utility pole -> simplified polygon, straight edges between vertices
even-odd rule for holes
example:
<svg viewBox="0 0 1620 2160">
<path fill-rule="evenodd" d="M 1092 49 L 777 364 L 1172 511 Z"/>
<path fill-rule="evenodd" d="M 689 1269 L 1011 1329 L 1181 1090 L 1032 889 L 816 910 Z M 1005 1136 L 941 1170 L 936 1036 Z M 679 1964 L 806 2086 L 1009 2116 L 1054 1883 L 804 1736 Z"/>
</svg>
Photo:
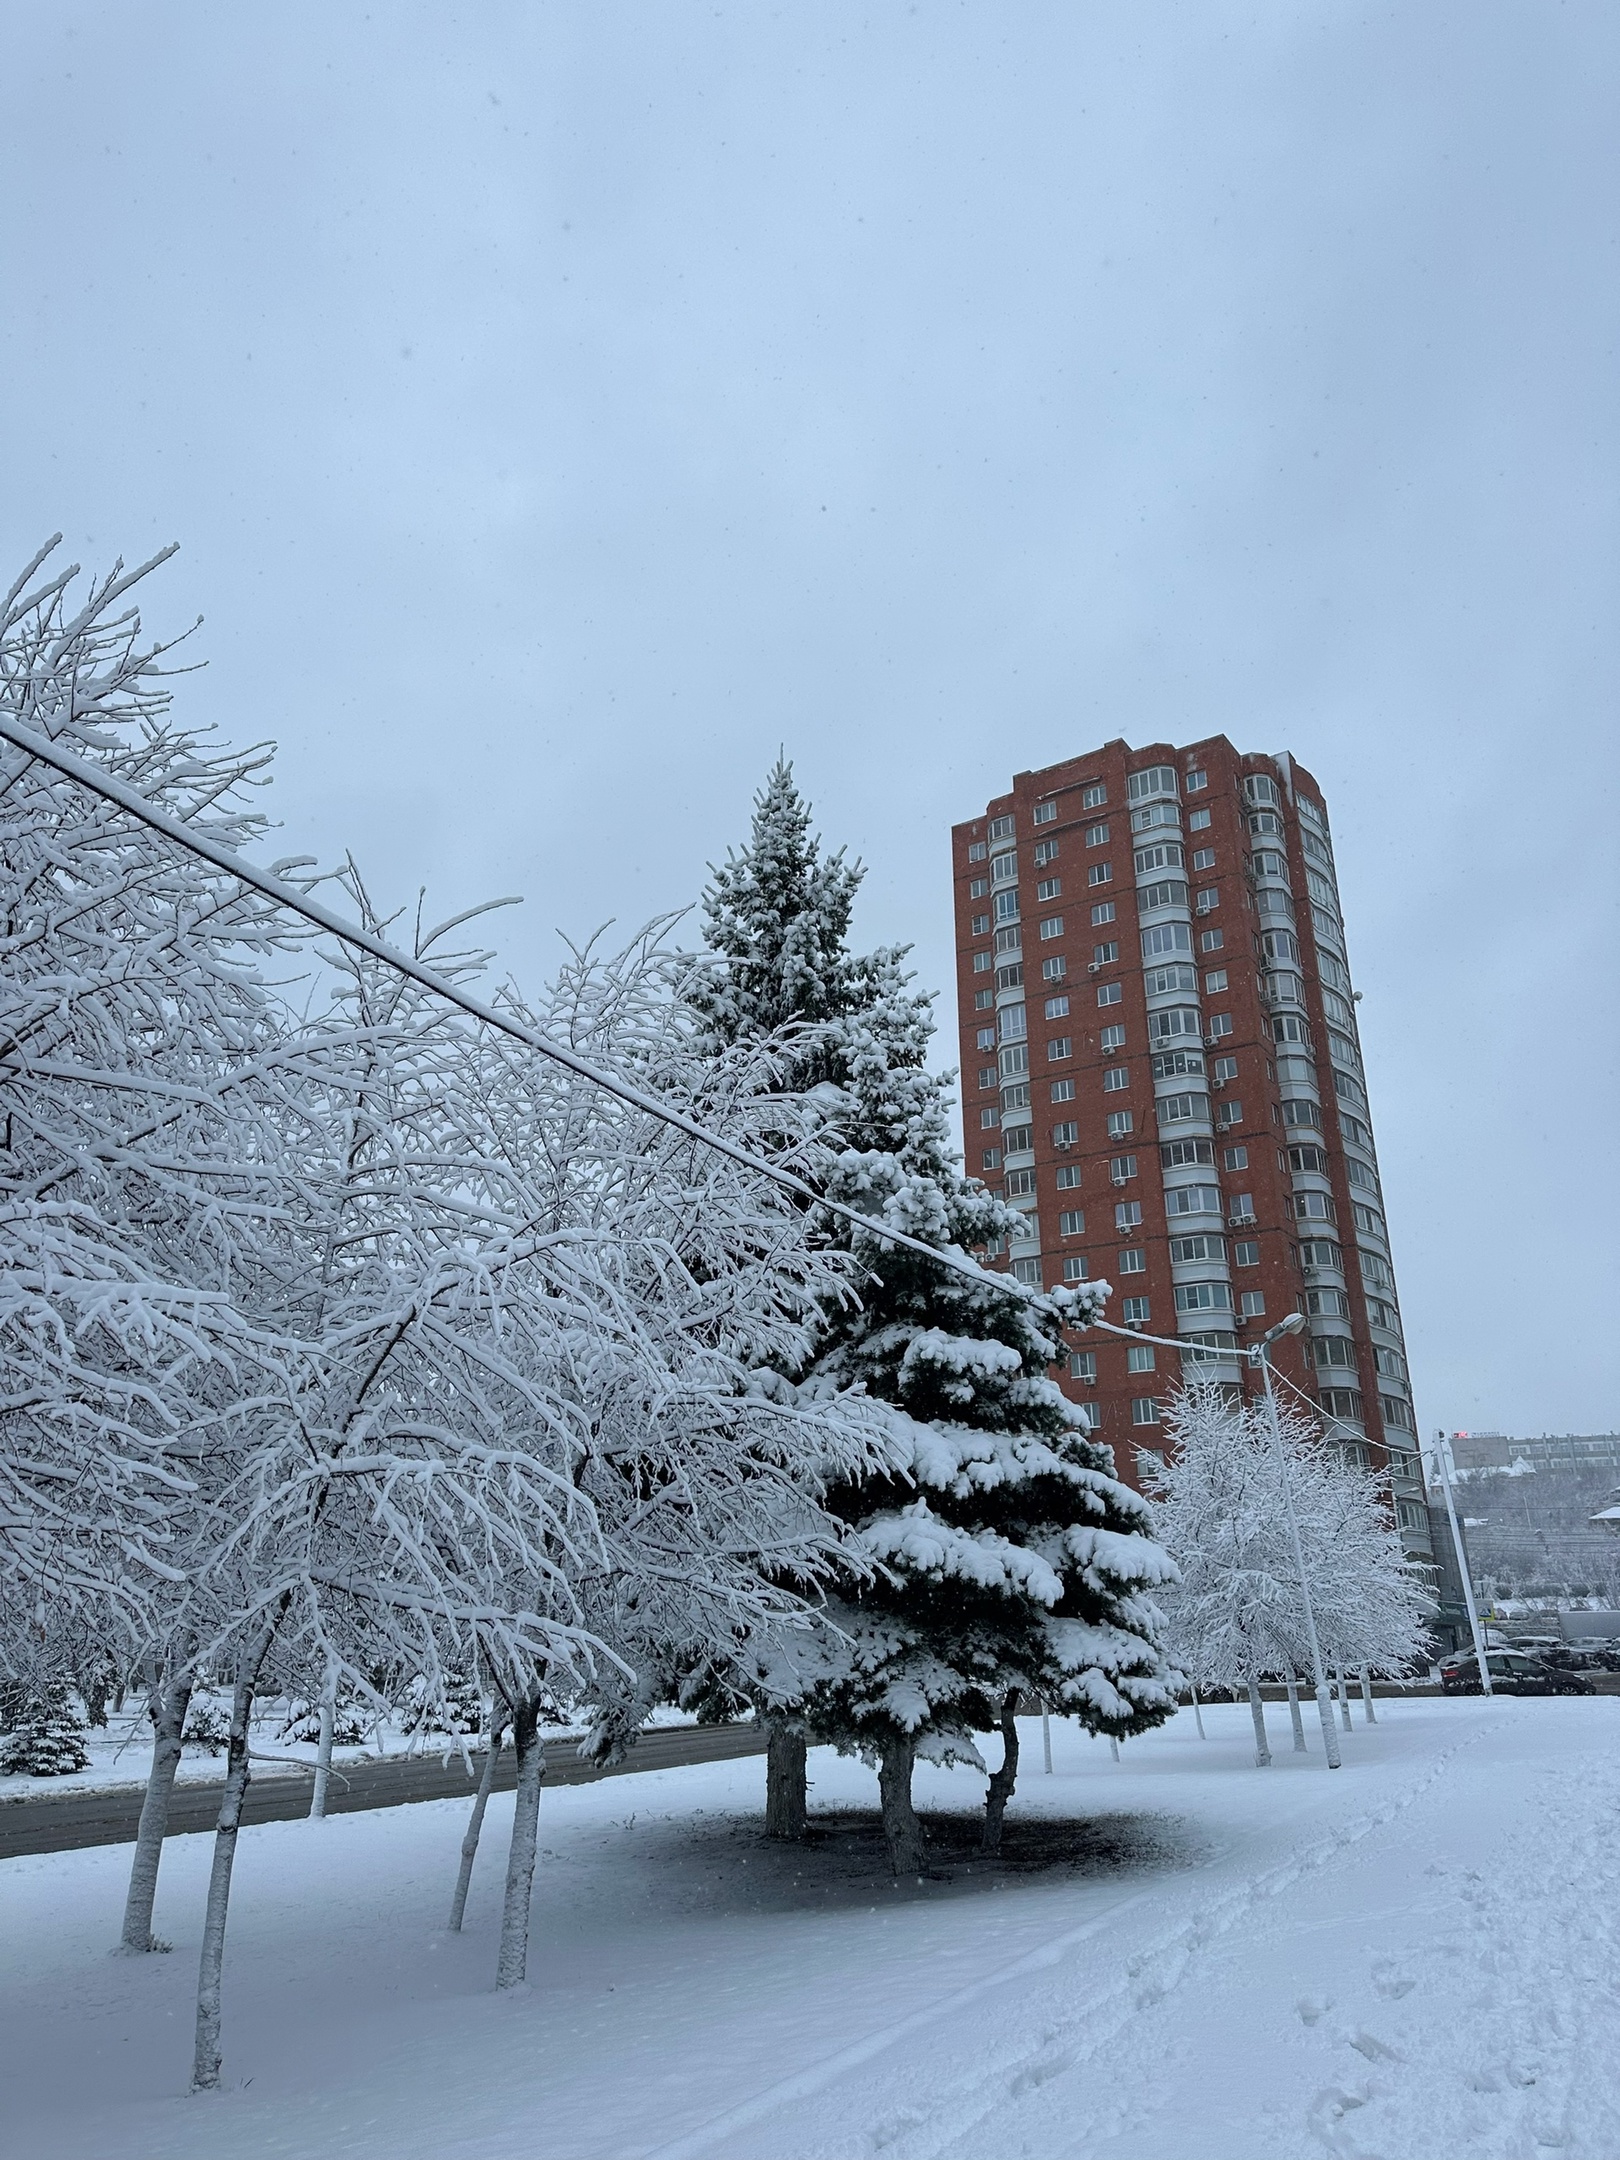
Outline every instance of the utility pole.
<svg viewBox="0 0 1620 2160">
<path fill-rule="evenodd" d="M 1468 1619 L 1479 1667 L 1482 1693 L 1490 1697 L 1493 1692 L 1486 1645 L 1474 1597 L 1468 1561 L 1455 1502 L 1449 1444 L 1444 1431 L 1437 1431 L 1434 1455 L 1445 1499 L 1452 1540 Z"/>
</svg>

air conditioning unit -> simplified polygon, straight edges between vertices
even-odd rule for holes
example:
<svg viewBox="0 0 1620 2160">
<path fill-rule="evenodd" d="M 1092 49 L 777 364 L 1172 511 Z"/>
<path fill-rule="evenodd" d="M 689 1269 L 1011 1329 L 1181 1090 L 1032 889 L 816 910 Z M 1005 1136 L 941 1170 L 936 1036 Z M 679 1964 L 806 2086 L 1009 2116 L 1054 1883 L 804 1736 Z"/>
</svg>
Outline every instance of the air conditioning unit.
<svg viewBox="0 0 1620 2160">
<path fill-rule="evenodd" d="M 1088 964 L 1087 972 L 1091 975 L 1095 975 L 1101 971 L 1103 963 L 1094 961 Z"/>
</svg>

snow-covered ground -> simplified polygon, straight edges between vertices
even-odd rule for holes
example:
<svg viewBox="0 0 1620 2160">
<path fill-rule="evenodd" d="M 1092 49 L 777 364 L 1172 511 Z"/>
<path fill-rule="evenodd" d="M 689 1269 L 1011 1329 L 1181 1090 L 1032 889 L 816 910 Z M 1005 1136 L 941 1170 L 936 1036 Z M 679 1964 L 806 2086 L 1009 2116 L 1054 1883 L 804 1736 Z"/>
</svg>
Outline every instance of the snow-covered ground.
<svg viewBox="0 0 1620 2160">
<path fill-rule="evenodd" d="M 1341 1774 L 1288 1752 L 1286 1716 L 1273 1710 L 1274 1768 L 1250 1768 L 1247 1708 L 1214 1707 L 1201 1743 L 1187 1714 L 1112 1760 L 1107 1747 L 1055 1726 L 1056 1776 L 1041 1774 L 1038 1724 L 1030 1725 L 1005 1870 L 953 1865 L 940 1880 L 892 1885 L 868 1826 L 822 1835 L 800 1852 L 758 1838 L 762 1764 L 750 1759 L 556 1790 L 545 1798 L 532 1989 L 505 1999 L 491 1993 L 501 1845 L 511 1800 L 496 1798 L 463 1937 L 441 1931 L 467 1805 L 455 1801 L 248 1829 L 242 1836 L 227 1969 L 225 2094 L 183 2098 L 208 1839 L 170 1842 L 157 1913 L 174 1955 L 113 1959 L 127 1847 L 0 1862 L 0 2104 L 9 2148 L 71 2160 L 530 2160 L 764 2160 L 994 2160 L 1071 2155 L 1103 2160 L 1285 2160 L 1316 2154 L 1399 2160 L 1616 2160 L 1620 2138 L 1620 1702 L 1597 1700 L 1389 1702 L 1348 1740 Z M 871 1775 L 821 1750 L 812 1759 L 817 1810 L 870 1809 Z M 968 1811 L 979 1780 L 923 1770 L 924 1805 Z"/>
</svg>

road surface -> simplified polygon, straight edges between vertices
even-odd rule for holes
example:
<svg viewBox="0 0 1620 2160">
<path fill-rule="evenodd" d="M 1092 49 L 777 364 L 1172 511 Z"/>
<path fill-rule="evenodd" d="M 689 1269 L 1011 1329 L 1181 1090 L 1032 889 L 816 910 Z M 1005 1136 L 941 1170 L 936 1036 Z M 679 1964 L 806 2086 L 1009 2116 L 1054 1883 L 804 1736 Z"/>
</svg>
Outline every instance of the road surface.
<svg viewBox="0 0 1620 2160">
<path fill-rule="evenodd" d="M 0 1858 L 134 1841 L 143 1795 L 139 1784 L 26 1795 L 0 1802 Z M 586 1783 L 602 1778 L 764 1753 L 765 1734 L 752 1722 L 726 1726 L 662 1727 L 645 1730 L 624 1762 L 606 1771 L 578 1760 L 575 1741 L 568 1737 L 549 1745 L 546 1782 L 551 1785 Z M 334 1814 L 473 1794 L 475 1785 L 458 1757 L 446 1764 L 436 1755 L 334 1763 L 327 1807 Z M 293 1819 L 308 1813 L 311 1776 L 279 1766 L 254 1769 L 242 1817 L 246 1823 Z M 168 1824 L 170 1834 L 212 1830 L 217 1817 L 223 1785 L 214 1780 L 176 1784 Z M 497 1767 L 496 1790 L 510 1790 L 515 1782 L 515 1758 L 508 1746 Z"/>
</svg>

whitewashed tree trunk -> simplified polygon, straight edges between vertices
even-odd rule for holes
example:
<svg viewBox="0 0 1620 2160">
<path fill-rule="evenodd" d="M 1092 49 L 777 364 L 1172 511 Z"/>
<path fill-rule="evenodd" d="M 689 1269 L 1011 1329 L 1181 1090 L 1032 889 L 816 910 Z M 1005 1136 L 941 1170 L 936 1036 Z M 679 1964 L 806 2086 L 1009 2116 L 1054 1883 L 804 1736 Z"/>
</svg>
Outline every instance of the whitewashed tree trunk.
<svg viewBox="0 0 1620 2160">
<path fill-rule="evenodd" d="M 1348 1690 L 1342 1666 L 1335 1669 L 1335 1682 L 1342 1721 L 1345 1732 L 1352 1730 L 1351 1714 Z"/>
<path fill-rule="evenodd" d="M 1362 1667 L 1360 1673 L 1360 1683 L 1365 1720 L 1368 1725 L 1377 1723 L 1374 1704 L 1371 1675 L 1369 1668 Z"/>
<path fill-rule="evenodd" d="M 1019 1763 L 1019 1738 L 1016 1722 L 1018 1695 L 1015 1689 L 1005 1696 L 1000 1715 L 1000 1728 L 1004 1743 L 1002 1763 L 989 1779 L 986 1795 L 985 1819 L 980 1849 L 987 1855 L 1000 1854 L 1005 1807 L 1015 1787 Z"/>
<path fill-rule="evenodd" d="M 879 1780 L 883 1826 L 891 1868 L 895 1875 L 923 1873 L 925 1865 L 925 1847 L 922 1829 L 913 1805 L 912 1784 L 916 1745 L 910 1737 L 887 1740 L 880 1755 Z"/>
<path fill-rule="evenodd" d="M 256 1685 L 275 1628 L 270 1627 L 243 1657 L 235 1687 L 225 1783 L 216 1829 L 199 1969 L 192 2092 L 218 2090 L 221 2072 L 222 1972 L 231 1879 L 243 1804 L 249 1784 L 249 1724 Z"/>
<path fill-rule="evenodd" d="M 461 1846 L 460 1865 L 448 1923 L 450 1931 L 460 1932 L 488 1799 L 492 1790 L 504 1736 L 504 1726 L 500 1720 L 492 1720 L 483 1768 L 468 1827 Z"/>
<path fill-rule="evenodd" d="M 807 1737 L 802 1728 L 795 1729 L 778 1719 L 767 1720 L 767 1780 L 765 1830 L 768 1837 L 789 1840 L 803 1840 L 807 1830 Z"/>
<path fill-rule="evenodd" d="M 513 1825 L 506 1880 L 496 1985 L 501 1990 L 519 1988 L 526 1984 L 533 1877 L 536 1863 L 538 1819 L 546 1756 L 539 1732 L 539 1702 L 535 1696 L 520 1698 L 513 1708 L 512 1727 L 517 1770 Z"/>
<path fill-rule="evenodd" d="M 1198 1689 L 1193 1686 L 1191 1690 L 1192 1704 L 1195 1714 L 1195 1722 L 1198 1734 L 1201 1740 L 1207 1738 L 1202 1719 Z"/>
<path fill-rule="evenodd" d="M 182 1753 L 184 1723 L 192 1690 L 189 1677 L 171 1679 L 166 1688 L 154 1677 L 149 1697 L 154 1730 L 152 1759 L 138 1826 L 119 1949 L 124 1954 L 140 1954 L 159 1948 L 151 1932 L 157 1882 L 173 1787 Z"/>
<path fill-rule="evenodd" d="M 1308 1752 L 1296 1675 L 1290 1670 L 1286 1676 L 1286 1688 L 1295 1752 Z"/>
<path fill-rule="evenodd" d="M 316 1764 L 309 1816 L 313 1820 L 324 1819 L 330 1777 L 335 1725 L 336 1691 L 336 1677 L 330 1674 L 319 1705 L 319 1731 Z"/>
<path fill-rule="evenodd" d="M 1258 1682 L 1251 1678 L 1247 1683 L 1247 1691 L 1255 1734 L 1256 1754 L 1256 1767 L 1270 1766 L 1272 1759 L 1265 1726 L 1263 1702 Z"/>
</svg>

